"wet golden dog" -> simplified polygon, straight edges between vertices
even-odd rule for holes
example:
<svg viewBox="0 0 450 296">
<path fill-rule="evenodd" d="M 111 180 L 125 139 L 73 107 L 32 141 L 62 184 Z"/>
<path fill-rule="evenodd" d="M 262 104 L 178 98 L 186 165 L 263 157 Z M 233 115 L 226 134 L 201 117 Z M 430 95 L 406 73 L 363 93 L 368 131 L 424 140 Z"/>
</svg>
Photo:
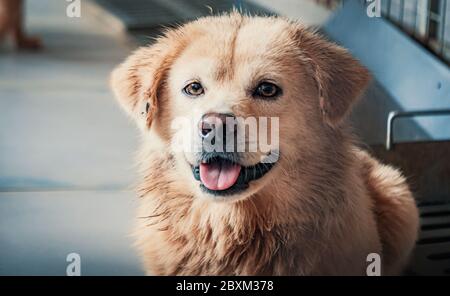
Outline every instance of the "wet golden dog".
<svg viewBox="0 0 450 296">
<path fill-rule="evenodd" d="M 110 82 L 115 94 L 122 106 L 137 122 L 142 131 L 143 141 L 139 160 L 143 176 L 140 187 L 140 205 L 135 234 L 148 274 L 219 275 L 365 275 L 368 264 L 367 256 L 372 253 L 381 254 L 382 274 L 399 274 L 406 264 L 417 237 L 418 215 L 415 202 L 403 177 L 393 168 L 382 165 L 355 145 L 345 119 L 353 104 L 361 94 L 369 80 L 369 73 L 342 48 L 326 41 L 297 23 L 274 17 L 250 17 L 233 13 L 223 16 L 203 18 L 167 32 L 149 47 L 140 48 L 113 72 Z M 181 133 L 195 147 L 228 118 L 277 118 L 279 122 L 279 143 L 277 151 L 206 152 L 202 150 L 177 149 L 172 140 Z M 176 118 L 191 118 L 192 124 L 173 125 Z M 274 162 L 267 163 L 261 160 L 273 153 L 277 155 Z M 237 124 L 230 137 L 243 126 Z M 215 133 L 218 139 L 228 133 Z"/>
</svg>

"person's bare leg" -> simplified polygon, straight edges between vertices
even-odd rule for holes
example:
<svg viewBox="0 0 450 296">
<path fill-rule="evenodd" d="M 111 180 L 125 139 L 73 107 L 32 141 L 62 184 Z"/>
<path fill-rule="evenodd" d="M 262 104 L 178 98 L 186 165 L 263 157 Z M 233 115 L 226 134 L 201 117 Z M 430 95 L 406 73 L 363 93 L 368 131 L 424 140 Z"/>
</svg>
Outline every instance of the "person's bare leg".
<svg viewBox="0 0 450 296">
<path fill-rule="evenodd" d="M 12 26 L 13 28 L 13 37 L 15 41 L 17 48 L 26 49 L 38 49 L 42 47 L 41 42 L 39 38 L 31 36 L 27 36 L 23 30 L 23 0 L 5 0 L 14 2 L 14 14 Z"/>
<path fill-rule="evenodd" d="M 0 0 L 0 42 L 2 41 L 11 30 L 12 26 L 11 27 L 12 22 L 11 13 L 11 5 L 15 5 L 10 1 L 12 0 Z"/>
</svg>

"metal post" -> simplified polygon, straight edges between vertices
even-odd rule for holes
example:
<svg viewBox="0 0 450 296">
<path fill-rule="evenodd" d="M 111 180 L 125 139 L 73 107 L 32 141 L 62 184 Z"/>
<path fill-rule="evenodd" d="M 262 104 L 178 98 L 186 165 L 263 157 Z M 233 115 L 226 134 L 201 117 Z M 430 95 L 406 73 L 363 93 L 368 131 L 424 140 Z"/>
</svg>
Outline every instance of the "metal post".
<svg viewBox="0 0 450 296">
<path fill-rule="evenodd" d="M 403 23 L 404 19 L 404 14 L 405 4 L 404 0 L 401 0 L 400 3 L 400 11 L 399 22 L 403 27 L 404 21 Z"/>
<path fill-rule="evenodd" d="M 441 31 L 440 42 L 441 40 L 440 49 L 440 53 L 443 57 L 444 56 L 445 42 L 445 34 L 446 20 L 447 0 L 442 0 L 441 9 L 442 9 L 441 18 L 440 25 L 441 23 Z"/>
<path fill-rule="evenodd" d="M 391 18 L 390 12 L 391 14 L 391 0 L 387 0 L 387 4 L 388 3 L 386 14 L 388 20 L 389 19 Z"/>
</svg>

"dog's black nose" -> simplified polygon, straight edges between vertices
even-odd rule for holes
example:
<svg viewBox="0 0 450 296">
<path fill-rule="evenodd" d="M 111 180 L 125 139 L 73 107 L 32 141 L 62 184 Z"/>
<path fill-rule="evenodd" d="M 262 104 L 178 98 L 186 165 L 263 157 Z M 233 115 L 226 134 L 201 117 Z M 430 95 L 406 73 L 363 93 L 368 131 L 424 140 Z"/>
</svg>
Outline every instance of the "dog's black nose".
<svg viewBox="0 0 450 296">
<path fill-rule="evenodd" d="M 220 137 L 225 142 L 227 132 L 228 133 L 234 133 L 235 127 L 234 129 L 235 124 L 234 120 L 235 116 L 231 114 L 213 113 L 209 113 L 202 116 L 202 118 L 199 123 L 198 128 L 199 134 L 202 138 L 215 137 Z M 221 130 L 221 133 L 216 132 Z"/>
<path fill-rule="evenodd" d="M 234 115 L 230 114 L 216 113 L 209 113 L 202 116 L 198 126 L 199 133 L 202 138 L 206 138 L 214 134 L 218 130 L 222 130 L 225 137 L 227 130 L 227 120 L 229 128 L 232 123 L 234 126 Z"/>
</svg>

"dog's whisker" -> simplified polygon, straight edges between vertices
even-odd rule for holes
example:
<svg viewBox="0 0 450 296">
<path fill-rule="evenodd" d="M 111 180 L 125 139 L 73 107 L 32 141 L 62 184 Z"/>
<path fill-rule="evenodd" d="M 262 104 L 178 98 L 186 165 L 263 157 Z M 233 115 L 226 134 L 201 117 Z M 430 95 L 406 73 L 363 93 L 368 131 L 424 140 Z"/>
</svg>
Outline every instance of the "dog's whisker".
<svg viewBox="0 0 450 296">
<path fill-rule="evenodd" d="M 161 219 L 154 222 L 150 223 L 146 225 L 147 227 L 157 225 L 155 224 L 159 224 L 163 222 L 169 218 L 171 216 L 167 215 L 165 217 Z"/>
<path fill-rule="evenodd" d="M 162 228 L 158 228 L 157 230 L 163 232 L 163 231 L 167 231 L 169 228 L 169 226 L 166 226 Z"/>
<path fill-rule="evenodd" d="M 164 215 L 168 213 L 168 211 L 167 211 L 160 213 L 147 216 L 141 216 L 137 218 L 144 219 L 148 219 L 158 217 L 162 215 Z"/>
</svg>

